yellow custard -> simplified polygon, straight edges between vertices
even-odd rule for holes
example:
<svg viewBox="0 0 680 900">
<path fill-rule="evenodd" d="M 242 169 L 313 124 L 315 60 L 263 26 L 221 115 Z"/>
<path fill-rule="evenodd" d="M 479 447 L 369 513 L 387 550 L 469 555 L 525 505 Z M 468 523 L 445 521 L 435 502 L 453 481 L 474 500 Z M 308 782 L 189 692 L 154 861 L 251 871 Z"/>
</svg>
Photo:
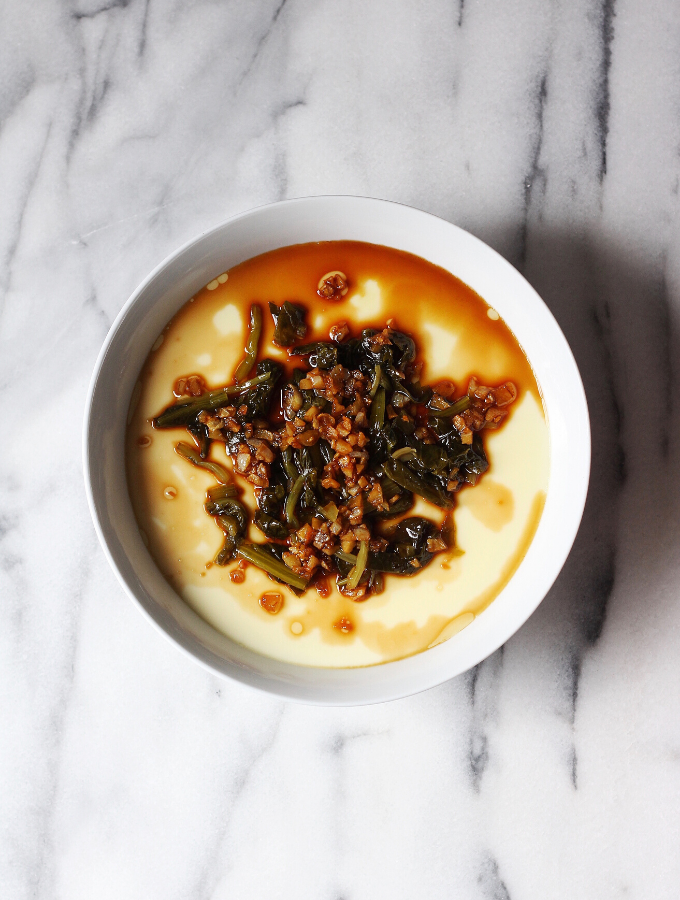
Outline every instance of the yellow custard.
<svg viewBox="0 0 680 900">
<path fill-rule="evenodd" d="M 540 520 L 548 481 L 549 440 L 539 388 L 527 359 L 506 324 L 476 293 L 450 274 L 418 257 L 380 246 L 350 241 L 289 246 L 246 261 L 215 279 L 186 303 L 156 340 L 141 373 L 131 406 L 126 449 L 128 483 L 135 514 L 149 551 L 168 581 L 194 610 L 218 630 L 261 654 L 299 664 L 330 667 L 366 666 L 408 656 L 447 639 L 473 621 L 505 586 L 524 556 Z M 211 389 L 230 382 L 243 355 L 250 303 L 259 301 L 265 316 L 259 355 L 287 361 L 287 351 L 272 344 L 273 325 L 265 304 L 288 300 L 308 306 L 306 341 L 327 340 L 330 327 L 345 320 L 356 335 L 365 327 L 383 328 L 387 320 L 416 339 L 419 359 L 424 361 L 423 384 L 451 378 L 463 391 L 473 373 L 487 386 L 512 380 L 519 394 L 500 430 L 482 432 L 490 467 L 477 484 L 460 490 L 453 514 L 456 550 L 440 554 L 414 577 L 385 576 L 386 591 L 359 604 L 332 589 L 328 598 L 310 589 L 300 598 L 251 565 L 240 585 L 229 578 L 237 563 L 222 568 L 211 564 L 224 539 L 221 531 L 203 509 L 206 490 L 216 484 L 212 475 L 189 464 L 173 451 L 177 441 L 189 439 L 185 429 L 155 430 L 150 421 L 174 400 L 172 388 L 179 376 L 200 373 Z M 315 293 L 320 276 L 335 269 L 346 273 L 351 287 L 342 299 L 324 300 Z M 444 511 L 420 499 L 410 514 L 442 522 Z M 213 441 L 210 457 L 232 470 L 224 445 Z M 242 503 L 256 509 L 252 487 L 242 481 Z M 269 604 L 275 615 L 259 603 L 262 595 L 280 593 L 284 599 Z M 263 534 L 250 525 L 249 540 L 263 541 Z"/>
</svg>

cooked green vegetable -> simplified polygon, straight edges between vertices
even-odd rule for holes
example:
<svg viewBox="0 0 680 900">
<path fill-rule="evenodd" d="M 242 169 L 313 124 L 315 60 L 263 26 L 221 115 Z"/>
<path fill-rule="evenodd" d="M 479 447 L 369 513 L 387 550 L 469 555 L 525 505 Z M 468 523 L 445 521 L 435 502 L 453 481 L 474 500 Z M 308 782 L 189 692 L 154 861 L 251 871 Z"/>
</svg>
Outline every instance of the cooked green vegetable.
<svg viewBox="0 0 680 900">
<path fill-rule="evenodd" d="M 471 401 L 470 397 L 468 395 L 464 395 L 448 407 L 442 409 L 434 408 L 430 403 L 428 407 L 431 415 L 440 418 L 449 418 L 458 415 L 466 410 L 470 407 Z"/>
<path fill-rule="evenodd" d="M 274 484 L 271 486 L 263 489 L 258 493 L 257 498 L 258 507 L 262 512 L 271 517 L 275 517 L 279 515 L 286 492 L 283 484 Z"/>
<path fill-rule="evenodd" d="M 396 460 L 402 459 L 403 461 L 414 458 L 417 454 L 415 449 L 411 447 L 403 447 L 391 454 L 393 459 Z"/>
<path fill-rule="evenodd" d="M 238 488 L 233 484 L 225 484 L 208 489 L 206 493 L 208 503 L 215 503 L 228 498 L 233 498 L 238 496 Z"/>
<path fill-rule="evenodd" d="M 439 485 L 423 476 L 417 474 L 400 460 L 388 459 L 384 465 L 385 472 L 394 481 L 406 490 L 411 491 L 429 502 L 443 508 L 449 508 L 453 506 L 453 501 Z"/>
<path fill-rule="evenodd" d="M 269 412 L 279 380 L 283 373 L 283 366 L 279 362 L 269 359 L 263 359 L 256 366 L 256 377 L 247 382 L 243 382 L 243 388 L 247 388 L 239 397 L 235 403 L 238 407 L 238 415 L 246 421 L 250 421 L 255 418 L 265 418 Z M 240 411 L 242 406 L 246 407 L 245 412 Z"/>
<path fill-rule="evenodd" d="M 280 560 L 275 556 L 268 545 L 260 545 L 242 542 L 237 547 L 237 554 L 275 578 L 302 591 L 307 585 L 307 581 L 294 573 Z"/>
<path fill-rule="evenodd" d="M 302 492 L 303 487 L 305 483 L 305 475 L 298 475 L 286 500 L 285 507 L 285 517 L 287 521 L 294 529 L 300 525 L 295 512 L 295 508 Z"/>
<path fill-rule="evenodd" d="M 234 519 L 238 523 L 241 535 L 245 532 L 248 521 L 248 515 L 245 506 L 234 498 L 229 497 L 215 502 L 207 502 L 204 507 L 209 516 L 220 517 L 227 516 Z"/>
<path fill-rule="evenodd" d="M 378 552 L 368 552 L 362 572 L 356 581 L 357 586 L 370 573 L 380 573 L 412 576 L 430 562 L 434 554 L 427 549 L 427 541 L 439 534 L 434 523 L 423 517 L 410 517 L 403 520 L 392 530 L 389 550 Z M 361 547 L 357 555 L 336 550 L 333 557 L 340 563 L 339 568 L 347 576 L 346 586 L 350 589 L 350 579 L 361 565 Z"/>
<path fill-rule="evenodd" d="M 224 566 L 233 558 L 236 548 L 238 539 L 242 533 L 238 522 L 234 517 L 227 515 L 220 515 L 216 520 L 225 535 L 225 539 L 222 547 L 215 558 L 215 563 L 220 566 Z"/>
<path fill-rule="evenodd" d="M 362 333 L 360 344 L 361 349 L 360 360 L 362 367 L 368 374 L 372 374 L 375 366 L 379 364 L 386 373 L 392 370 L 401 370 L 415 359 L 416 346 L 413 337 L 404 333 L 389 328 L 389 343 L 383 343 L 374 340 L 381 333 L 375 329 L 365 329 Z"/>
<path fill-rule="evenodd" d="M 254 516 L 253 521 L 257 528 L 264 533 L 267 537 L 279 540 L 285 540 L 288 536 L 288 530 L 284 524 L 279 520 L 269 515 L 261 510 L 258 510 Z"/>
<path fill-rule="evenodd" d="M 259 343 L 262 327 L 262 312 L 259 304 L 252 304 L 250 308 L 250 322 L 248 338 L 245 349 L 245 356 L 238 366 L 234 375 L 234 379 L 237 383 L 243 381 L 251 371 L 256 361 Z"/>
<path fill-rule="evenodd" d="M 297 347 L 291 355 L 300 356 L 307 356 L 310 367 L 329 370 L 338 364 L 338 345 L 330 342 L 318 342 Z"/>
<path fill-rule="evenodd" d="M 412 577 L 432 560 L 434 554 L 454 545 L 453 535 L 425 517 L 409 515 L 417 496 L 443 509 L 452 509 L 457 489 L 475 482 L 488 467 L 480 429 L 500 425 L 516 392 L 510 383 L 478 392 L 476 379 L 470 382 L 467 394 L 452 403 L 420 382 L 422 364 L 415 362 L 416 348 L 412 336 L 391 328 L 362 330 L 360 337 L 351 337 L 343 324 L 341 342 L 320 341 L 294 346 L 306 333 L 303 308 L 287 301 L 281 306 L 269 303 L 275 326 L 274 340 L 302 362 L 288 377 L 281 362 L 265 358 L 256 363 L 255 378 L 169 406 L 155 421 L 156 427 L 186 426 L 198 444 L 198 450 L 180 442 L 176 451 L 191 463 L 212 472 L 222 484 L 208 490 L 205 507 L 226 535 L 216 560 L 221 566 L 238 554 L 296 592 L 305 590 L 317 573 L 337 575 L 337 587 L 357 601 L 384 590 L 386 574 Z M 237 475 L 253 486 L 258 509 L 252 521 L 270 542 L 255 545 L 245 540 L 250 517 L 227 470 L 206 458 L 212 440 L 224 441 Z M 237 380 L 248 376 L 256 362 L 262 327 L 261 306 L 252 304 L 245 356 L 234 373 Z M 198 418 L 201 410 L 216 410 L 211 416 Z M 346 553 L 342 548 L 356 548 L 357 553 Z"/>
<path fill-rule="evenodd" d="M 235 385 L 210 391 L 198 397 L 172 405 L 152 421 L 155 428 L 162 429 L 176 427 L 186 427 L 193 423 L 200 412 L 215 409 L 227 405 L 230 400 L 249 388 L 263 384 L 272 378 L 271 372 L 265 370 L 254 378 L 239 385 Z"/>
<path fill-rule="evenodd" d="M 347 553 L 343 551 L 337 551 L 333 554 L 337 559 L 351 566 L 355 566 L 357 562 L 357 557 L 355 554 Z"/>
<path fill-rule="evenodd" d="M 289 487 L 292 487 L 298 477 L 299 473 L 295 465 L 295 459 L 293 450 L 290 447 L 282 452 L 282 465 L 289 482 Z"/>
<path fill-rule="evenodd" d="M 225 566 L 233 559 L 235 552 L 235 546 L 229 538 L 225 538 L 224 544 L 215 556 L 214 563 L 219 566 Z"/>
<path fill-rule="evenodd" d="M 382 370 L 379 364 L 375 366 L 375 372 L 374 376 L 369 393 L 369 395 L 371 398 L 375 397 L 377 391 L 381 384 L 382 374 Z"/>
<path fill-rule="evenodd" d="M 352 591 L 356 589 L 365 570 L 368 557 L 369 547 L 368 541 L 361 541 L 357 556 L 357 560 L 354 566 L 348 575 L 347 584 L 347 589 Z"/>
<path fill-rule="evenodd" d="M 203 460 L 195 448 L 183 442 L 179 442 L 174 448 L 176 453 L 189 462 L 198 467 L 211 472 L 221 484 L 226 485 L 230 483 L 232 479 L 229 473 L 221 464 L 207 460 Z"/>
<path fill-rule="evenodd" d="M 441 473 L 448 473 L 449 478 L 455 472 L 456 479 L 462 483 L 474 484 L 479 476 L 489 468 L 481 436 L 477 433 L 473 438 L 472 444 L 464 444 L 458 431 L 451 423 L 449 419 L 432 419 L 433 430 L 439 435 L 439 444 L 429 445 L 432 449 L 422 448 L 421 454 L 409 463 L 413 468 L 429 469 Z M 418 444 L 412 438 L 411 443 Z M 422 456 L 422 464 L 418 461 Z"/>
<path fill-rule="evenodd" d="M 411 576 L 415 574 L 430 562 L 434 554 L 426 548 L 428 540 L 437 534 L 437 528 L 433 522 L 423 517 L 411 517 L 401 521 L 392 532 L 389 550 L 370 554 L 368 561 L 368 567 L 373 571 Z"/>
<path fill-rule="evenodd" d="M 382 492 L 384 500 L 389 505 L 387 509 L 378 509 L 368 503 L 364 511 L 364 516 L 386 520 L 399 516 L 410 510 L 414 503 L 414 496 L 412 492 L 404 489 L 390 478 L 386 476 L 381 479 Z"/>
<path fill-rule="evenodd" d="M 385 586 L 384 576 L 382 572 L 371 571 L 368 584 L 369 590 L 373 595 L 377 595 L 383 593 Z"/>
<path fill-rule="evenodd" d="M 188 426 L 187 429 L 196 442 L 201 459 L 205 460 L 208 456 L 211 443 L 207 427 L 203 424 L 197 421 Z"/>
<path fill-rule="evenodd" d="M 371 405 L 369 424 L 371 431 L 378 431 L 384 426 L 385 412 L 385 389 L 381 387 L 377 391 Z"/>
<path fill-rule="evenodd" d="M 290 346 L 305 336 L 306 332 L 305 316 L 306 312 L 305 308 L 286 300 L 280 307 L 270 301 L 269 307 L 275 326 L 273 339 L 276 344 L 286 347 Z"/>
<path fill-rule="evenodd" d="M 415 501 L 413 493 L 407 491 L 403 491 L 395 502 L 391 504 L 388 510 L 378 511 L 374 514 L 376 518 L 387 520 L 400 516 L 409 511 L 413 506 Z"/>
</svg>

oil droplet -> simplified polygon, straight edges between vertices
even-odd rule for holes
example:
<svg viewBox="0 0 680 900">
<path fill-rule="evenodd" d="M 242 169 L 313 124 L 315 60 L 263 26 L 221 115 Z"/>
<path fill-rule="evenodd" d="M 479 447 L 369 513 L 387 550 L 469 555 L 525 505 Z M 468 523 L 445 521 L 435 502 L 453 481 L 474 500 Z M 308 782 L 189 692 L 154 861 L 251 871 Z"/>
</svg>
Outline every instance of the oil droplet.
<svg viewBox="0 0 680 900">
<path fill-rule="evenodd" d="M 275 615 L 280 612 L 284 605 L 284 600 L 283 595 L 277 592 L 266 592 L 259 598 L 259 604 L 263 610 L 271 615 Z M 293 625 L 300 625 L 300 623 L 294 623 L 290 626 L 293 631 Z"/>
<path fill-rule="evenodd" d="M 143 435 L 139 437 L 137 443 L 141 448 L 145 448 L 150 446 L 152 442 L 151 436 L 147 435 Z"/>
<path fill-rule="evenodd" d="M 217 278 L 217 280 L 220 284 L 224 284 L 228 279 L 228 273 L 224 273 L 220 274 Z"/>
<path fill-rule="evenodd" d="M 298 621 L 293 621 L 290 626 L 290 631 L 295 635 L 300 635 L 303 631 L 303 627 L 302 623 Z"/>
<path fill-rule="evenodd" d="M 354 630 L 354 626 L 351 620 L 347 616 L 343 616 L 333 623 L 333 628 L 345 634 L 349 634 Z"/>
<path fill-rule="evenodd" d="M 487 314 L 488 318 L 494 321 L 498 320 L 500 317 L 498 313 L 495 309 L 491 308 L 487 308 Z"/>
<path fill-rule="evenodd" d="M 174 486 L 168 486 L 164 489 L 163 493 L 166 499 L 171 500 L 176 499 L 178 491 Z"/>
<path fill-rule="evenodd" d="M 162 344 L 164 340 L 164 334 L 160 334 L 152 346 L 151 349 L 152 352 L 158 350 Z"/>
<path fill-rule="evenodd" d="M 216 279 L 207 284 L 207 289 L 212 291 L 213 290 L 214 290 L 219 286 L 220 282 Z"/>
<path fill-rule="evenodd" d="M 437 584 L 436 589 L 436 590 L 440 592 L 443 591 L 443 582 L 442 584 L 441 582 Z"/>
</svg>

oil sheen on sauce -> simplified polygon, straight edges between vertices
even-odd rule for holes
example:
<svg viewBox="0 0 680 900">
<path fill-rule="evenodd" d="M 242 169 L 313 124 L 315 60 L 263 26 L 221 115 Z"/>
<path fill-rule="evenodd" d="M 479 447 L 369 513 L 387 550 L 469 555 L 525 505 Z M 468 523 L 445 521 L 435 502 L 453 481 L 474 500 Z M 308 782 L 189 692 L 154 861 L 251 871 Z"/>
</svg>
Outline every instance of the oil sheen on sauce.
<svg viewBox="0 0 680 900">
<path fill-rule="evenodd" d="M 540 391 L 528 361 L 509 329 L 478 295 L 451 274 L 415 256 L 379 246 L 354 242 L 329 242 L 286 247 L 249 260 L 220 275 L 186 303 L 155 342 L 143 368 L 131 408 L 126 451 L 129 492 L 142 535 L 160 570 L 186 603 L 217 630 L 260 653 L 293 663 L 329 667 L 366 666 L 412 655 L 451 637 L 478 616 L 505 586 L 523 558 L 538 526 L 548 483 L 549 444 Z M 413 578 L 386 576 L 386 591 L 360 604 L 342 597 L 333 585 L 325 598 L 312 588 L 299 598 L 250 565 L 241 584 L 228 577 L 237 564 L 222 568 L 210 563 L 221 545 L 222 533 L 203 509 L 206 489 L 215 484 L 211 475 L 188 464 L 174 453 L 174 444 L 187 438 L 185 430 L 154 431 L 150 420 L 174 400 L 172 387 L 179 375 L 201 374 L 211 388 L 230 382 L 243 353 L 250 302 L 261 302 L 265 324 L 259 354 L 285 360 L 288 354 L 271 343 L 273 325 L 266 304 L 288 299 L 308 306 L 308 340 L 327 340 L 331 325 L 347 320 L 355 335 L 364 327 L 384 328 L 387 319 L 416 338 L 419 358 L 425 362 L 423 384 L 452 378 L 462 393 L 471 373 L 490 386 L 512 379 L 519 395 L 501 429 L 483 432 L 490 468 L 476 486 L 461 489 L 454 512 L 456 549 L 439 555 Z M 321 300 L 315 292 L 320 277 L 330 270 L 342 270 L 349 278 L 350 290 L 340 301 Z M 259 602 L 262 595 L 280 592 L 285 599 L 275 615 Z M 442 511 L 419 499 L 413 511 L 442 522 Z M 222 444 L 212 443 L 211 457 L 232 469 Z M 247 484 L 241 499 L 255 509 L 252 488 Z M 251 525 L 250 540 L 264 539 Z"/>
</svg>

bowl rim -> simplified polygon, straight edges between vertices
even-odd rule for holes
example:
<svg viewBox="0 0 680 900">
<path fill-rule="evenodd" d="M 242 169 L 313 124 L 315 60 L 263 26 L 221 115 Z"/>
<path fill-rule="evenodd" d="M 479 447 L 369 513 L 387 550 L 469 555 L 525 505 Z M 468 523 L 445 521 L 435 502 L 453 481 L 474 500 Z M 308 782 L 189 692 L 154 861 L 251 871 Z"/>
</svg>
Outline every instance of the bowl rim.
<svg viewBox="0 0 680 900">
<path fill-rule="evenodd" d="M 311 705 L 328 706 L 368 705 L 407 697 L 443 683 L 467 671 L 492 654 L 522 627 L 542 602 L 563 568 L 579 529 L 588 493 L 591 458 L 591 434 L 587 400 L 581 376 L 569 344 L 552 312 L 525 277 L 497 251 L 471 233 L 442 217 L 396 201 L 355 195 L 330 194 L 306 196 L 262 204 L 231 216 L 183 243 L 158 263 L 129 296 L 112 323 L 97 357 L 87 391 L 82 439 L 83 471 L 87 501 L 97 537 L 107 559 L 124 591 L 148 621 L 187 656 L 213 674 L 235 681 L 263 693 Z M 118 566 L 105 534 L 93 488 L 90 437 L 98 384 L 112 345 L 123 323 L 141 295 L 171 263 L 218 232 L 239 222 L 266 214 L 269 210 L 292 208 L 329 200 L 367 206 L 377 204 L 383 207 L 391 206 L 414 213 L 459 232 L 519 278 L 552 321 L 556 334 L 562 341 L 565 358 L 571 362 L 572 388 L 578 395 L 576 399 L 581 409 L 580 427 L 584 437 L 578 468 L 582 475 L 571 494 L 572 508 L 571 521 L 557 554 L 551 557 L 551 574 L 545 588 L 537 591 L 533 603 L 526 605 L 521 616 L 511 619 L 492 642 L 481 649 L 477 659 L 453 670 L 441 668 L 426 678 L 415 679 L 411 688 L 381 689 L 360 698 L 336 696 L 334 690 L 321 690 L 314 696 L 303 696 L 284 681 L 245 678 L 236 668 L 228 672 L 210 659 L 200 656 L 162 625 L 141 600 Z M 328 669 L 288 663 L 293 668 L 323 673 L 367 672 L 379 669 L 385 671 L 437 649 L 433 648 L 409 657 L 365 667 Z M 270 658 L 255 654 L 265 661 Z M 516 577 L 514 572 L 509 583 Z"/>
</svg>

